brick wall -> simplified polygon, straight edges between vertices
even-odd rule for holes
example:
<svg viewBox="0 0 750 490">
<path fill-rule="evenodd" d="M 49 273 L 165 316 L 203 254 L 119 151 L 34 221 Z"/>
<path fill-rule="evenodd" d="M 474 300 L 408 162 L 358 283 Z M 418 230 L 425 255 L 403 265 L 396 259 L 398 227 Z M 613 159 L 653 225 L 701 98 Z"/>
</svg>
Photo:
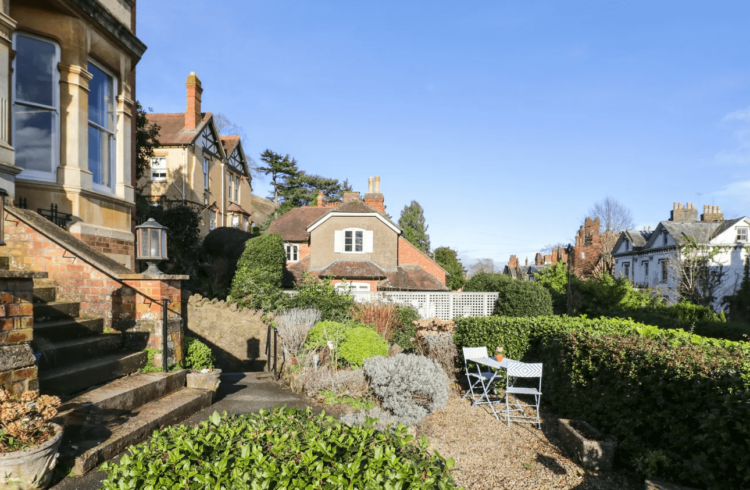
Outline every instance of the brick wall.
<svg viewBox="0 0 750 490">
<path fill-rule="evenodd" d="M 446 273 L 444 269 L 405 239 L 399 236 L 398 245 L 398 265 L 418 265 L 444 284 L 446 283 Z"/>
<path fill-rule="evenodd" d="M 217 300 L 210 300 L 196 294 L 190 297 L 187 302 L 187 334 L 200 340 L 210 347 L 216 360 L 216 366 L 226 372 L 259 371 L 265 367 L 267 358 L 265 354 L 267 331 L 267 325 L 262 319 L 263 311 L 239 308 L 236 304 Z"/>
<path fill-rule="evenodd" d="M 134 249 L 135 245 L 133 241 L 124 240 L 116 238 L 85 234 L 74 234 L 74 236 L 88 245 L 98 252 L 108 255 L 115 255 L 128 257 L 127 263 L 117 260 L 122 263 L 129 268 L 135 270 L 135 262 Z"/>
<path fill-rule="evenodd" d="M 6 271 L 2 271 L 0 278 L 0 388 L 9 390 L 13 395 L 17 396 L 26 391 L 38 389 L 37 369 L 34 356 L 30 344 L 33 338 L 33 307 L 32 303 L 33 287 L 33 274 Z"/>
</svg>

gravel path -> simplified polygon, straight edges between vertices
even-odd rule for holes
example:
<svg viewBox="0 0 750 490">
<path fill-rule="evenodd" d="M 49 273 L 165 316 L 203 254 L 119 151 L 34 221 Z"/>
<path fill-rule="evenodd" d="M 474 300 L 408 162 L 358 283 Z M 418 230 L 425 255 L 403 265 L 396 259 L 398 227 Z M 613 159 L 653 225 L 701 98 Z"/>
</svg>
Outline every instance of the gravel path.
<svg viewBox="0 0 750 490">
<path fill-rule="evenodd" d="M 419 426 L 419 433 L 425 435 L 430 441 L 430 449 L 437 450 L 446 458 L 454 458 L 457 470 L 455 474 L 456 482 L 467 489 L 522 489 L 633 490 L 640 490 L 644 487 L 642 481 L 618 473 L 598 472 L 587 472 L 565 456 L 556 445 L 557 419 L 553 417 L 546 418 L 542 408 L 542 431 L 535 425 L 520 423 L 512 423 L 509 429 L 505 423 L 495 419 L 487 405 L 470 408 L 470 400 L 462 400 L 458 394 L 451 393 L 447 407 L 426 418 Z"/>
</svg>

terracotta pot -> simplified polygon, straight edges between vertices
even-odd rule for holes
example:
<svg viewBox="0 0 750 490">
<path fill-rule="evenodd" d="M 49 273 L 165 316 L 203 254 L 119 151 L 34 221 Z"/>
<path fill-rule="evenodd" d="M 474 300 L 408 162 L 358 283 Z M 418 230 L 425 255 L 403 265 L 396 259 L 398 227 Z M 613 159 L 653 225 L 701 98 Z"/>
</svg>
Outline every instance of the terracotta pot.
<svg viewBox="0 0 750 490">
<path fill-rule="evenodd" d="M 214 370 L 206 373 L 196 372 L 187 373 L 186 380 L 187 378 L 187 387 L 213 391 L 214 395 L 219 386 L 220 382 L 221 369 L 214 369 Z"/>
<path fill-rule="evenodd" d="M 503 358 L 504 360 L 504 355 L 500 354 L 498 355 L 495 356 L 495 357 L 498 362 L 502 362 Z"/>
<path fill-rule="evenodd" d="M 58 451 L 62 438 L 63 430 L 61 426 L 51 423 L 57 433 L 54 437 L 38 447 L 7 453 L 0 453 L 0 488 L 18 490 L 34 490 L 47 488 L 50 482 L 53 470 L 56 464 L 58 456 Z"/>
</svg>

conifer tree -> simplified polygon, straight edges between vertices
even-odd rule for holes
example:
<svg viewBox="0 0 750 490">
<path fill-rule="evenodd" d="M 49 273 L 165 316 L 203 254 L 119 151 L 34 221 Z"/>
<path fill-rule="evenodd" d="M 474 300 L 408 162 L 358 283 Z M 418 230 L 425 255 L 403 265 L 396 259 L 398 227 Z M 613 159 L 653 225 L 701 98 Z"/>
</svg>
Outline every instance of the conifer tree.
<svg viewBox="0 0 750 490">
<path fill-rule="evenodd" d="M 457 252 L 448 247 L 440 247 L 434 250 L 434 260 L 447 271 L 449 275 L 447 279 L 447 286 L 454 291 L 459 289 L 463 286 L 465 281 L 464 276 L 466 270 L 457 256 Z"/>
<path fill-rule="evenodd" d="M 412 201 L 410 205 L 404 207 L 401 213 L 401 216 L 398 223 L 403 232 L 403 237 L 420 250 L 428 254 L 430 253 L 430 239 L 427 233 L 428 225 L 426 225 L 423 209 L 418 202 Z"/>
<path fill-rule="evenodd" d="M 301 173 L 297 167 L 297 163 L 294 158 L 290 158 L 288 154 L 283 157 L 267 148 L 261 155 L 260 160 L 266 164 L 257 169 L 267 175 L 271 174 L 271 183 L 273 190 L 273 199 L 278 210 L 280 191 L 285 181 L 291 178 L 295 178 Z"/>
</svg>

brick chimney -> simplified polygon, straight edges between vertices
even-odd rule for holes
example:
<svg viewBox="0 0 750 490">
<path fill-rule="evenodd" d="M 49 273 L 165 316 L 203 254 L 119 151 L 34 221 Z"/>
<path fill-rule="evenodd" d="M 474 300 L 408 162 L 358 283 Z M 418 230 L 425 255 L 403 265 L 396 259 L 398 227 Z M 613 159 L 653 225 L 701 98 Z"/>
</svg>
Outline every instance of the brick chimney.
<svg viewBox="0 0 750 490">
<path fill-rule="evenodd" d="M 201 101 L 202 87 L 199 79 L 195 72 L 191 72 L 187 79 L 186 85 L 187 91 L 187 108 L 185 114 L 185 130 L 194 131 L 200 124 L 202 120 Z"/>
<path fill-rule="evenodd" d="M 518 260 L 516 255 L 511 255 L 509 260 L 508 263 L 508 267 L 510 268 L 514 268 L 519 267 L 519 265 Z"/>
<path fill-rule="evenodd" d="M 703 214 L 701 214 L 701 222 L 710 222 L 723 221 L 724 217 L 721 211 L 721 207 L 712 205 L 703 205 Z"/>
<path fill-rule="evenodd" d="M 528 257 L 526 257 L 525 262 L 525 266 L 528 266 L 529 265 L 529 261 Z"/>
<path fill-rule="evenodd" d="M 686 203 L 684 208 L 681 203 L 675 202 L 673 205 L 673 209 L 671 212 L 670 221 L 679 222 L 698 222 L 698 212 L 693 203 Z"/>
<path fill-rule="evenodd" d="M 537 253 L 535 257 L 535 265 L 543 265 L 543 258 L 541 253 Z"/>
<path fill-rule="evenodd" d="M 544 264 L 552 264 L 552 256 L 549 254 L 545 254 L 543 258 L 544 260 Z"/>
<path fill-rule="evenodd" d="M 380 176 L 373 177 L 368 177 L 368 191 L 364 197 L 364 202 L 382 214 L 385 214 L 384 197 L 380 190 Z"/>
<path fill-rule="evenodd" d="M 317 207 L 325 207 L 326 205 L 326 201 L 324 195 L 322 191 L 319 191 L 319 193 L 317 197 Z"/>
<path fill-rule="evenodd" d="M 348 191 L 350 192 L 345 192 L 343 198 L 343 202 L 346 203 L 352 200 L 356 199 L 360 199 L 360 193 L 355 191 Z"/>
</svg>

